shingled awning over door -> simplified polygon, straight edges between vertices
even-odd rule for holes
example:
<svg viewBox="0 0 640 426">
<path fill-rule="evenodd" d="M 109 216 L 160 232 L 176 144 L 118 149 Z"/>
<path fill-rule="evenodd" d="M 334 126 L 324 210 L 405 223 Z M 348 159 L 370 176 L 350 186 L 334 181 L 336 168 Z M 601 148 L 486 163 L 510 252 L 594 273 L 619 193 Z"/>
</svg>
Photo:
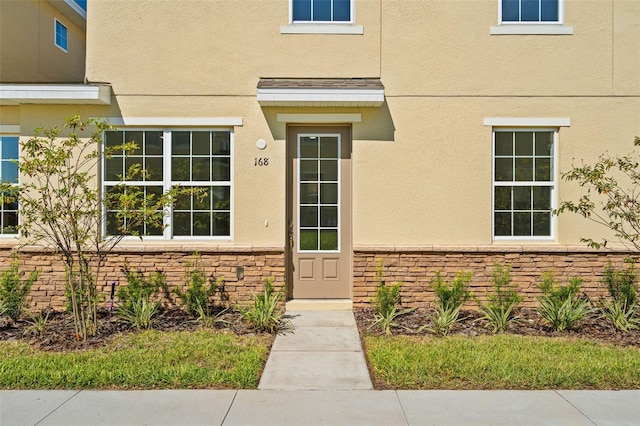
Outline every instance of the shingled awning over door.
<svg viewBox="0 0 640 426">
<path fill-rule="evenodd" d="M 261 78 L 258 83 L 257 90 L 257 99 L 261 106 L 270 107 L 276 106 L 297 107 L 380 107 L 384 102 L 384 87 L 379 78 Z"/>
</svg>

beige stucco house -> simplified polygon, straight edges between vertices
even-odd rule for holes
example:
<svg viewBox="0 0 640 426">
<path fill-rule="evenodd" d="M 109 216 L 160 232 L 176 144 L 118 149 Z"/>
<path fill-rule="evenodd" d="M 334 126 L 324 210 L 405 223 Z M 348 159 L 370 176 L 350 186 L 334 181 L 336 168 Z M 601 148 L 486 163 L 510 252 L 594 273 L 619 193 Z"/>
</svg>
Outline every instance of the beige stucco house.
<svg viewBox="0 0 640 426">
<path fill-rule="evenodd" d="M 185 0 L 89 1 L 86 13 L 86 60 L 80 67 L 72 56 L 84 46 L 85 22 L 71 0 L 52 1 L 1 2 L 2 52 L 0 83 L 0 131 L 3 137 L 28 137 L 37 126 L 59 123 L 71 113 L 107 119 L 121 130 L 106 135 L 107 143 L 135 139 L 144 150 L 136 157 L 154 172 L 145 187 L 155 193 L 175 185 L 208 187 L 208 201 L 183 200 L 175 205 L 164 229 L 149 229 L 144 240 L 124 241 L 105 269 L 105 282 L 119 278 L 122 260 L 152 271 L 159 267 L 179 281 L 184 260 L 198 250 L 209 272 L 225 278 L 225 290 L 233 300 L 245 300 L 267 276 L 286 287 L 290 299 L 339 299 L 365 304 L 374 292 L 377 259 L 383 259 L 388 281 L 404 281 L 404 302 L 418 306 L 430 301 L 429 281 L 437 269 L 451 274 L 461 269 L 473 271 L 476 291 L 482 295 L 495 262 L 510 263 L 523 292 L 532 295 L 543 271 L 552 269 L 558 277 L 582 275 L 587 291 L 597 291 L 599 275 L 608 260 L 620 261 L 628 252 L 622 247 L 588 250 L 579 238 L 606 236 L 603 229 L 577 216 L 551 214 L 560 201 L 579 197 L 581 188 L 562 181 L 561 175 L 581 160 L 591 161 L 604 152 L 630 152 L 632 139 L 640 134 L 640 0 L 485 0 L 463 1 L 421 0 Z M 99 181 L 105 191 L 127 165 L 123 157 L 106 163 Z M 54 44 L 53 22 L 66 24 L 69 44 L 65 52 Z M 38 34 L 24 35 L 24 45 L 10 38 L 22 28 L 17 19 L 37 23 Z M 51 265 L 50 286 L 62 288 L 63 276 Z M 0 246 L 5 252 L 16 243 L 13 236 L 3 234 Z M 108 233 L 112 215 L 107 211 L 103 232 Z M 54 56 L 33 53 L 52 46 Z M 74 67 L 62 70 L 62 53 Z"/>
</svg>

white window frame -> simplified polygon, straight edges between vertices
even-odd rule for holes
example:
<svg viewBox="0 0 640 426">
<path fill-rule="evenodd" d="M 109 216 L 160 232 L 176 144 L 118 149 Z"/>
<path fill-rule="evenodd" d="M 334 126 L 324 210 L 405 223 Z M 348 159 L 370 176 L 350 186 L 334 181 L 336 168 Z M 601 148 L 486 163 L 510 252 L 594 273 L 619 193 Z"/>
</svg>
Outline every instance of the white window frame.
<svg viewBox="0 0 640 426">
<path fill-rule="evenodd" d="M 55 46 L 65 52 L 68 52 L 68 27 L 61 22 L 61 21 L 56 18 L 54 18 L 54 42 Z M 65 29 L 65 37 L 64 39 L 66 46 L 61 46 L 63 45 L 58 44 L 58 26 L 60 26 Z"/>
<path fill-rule="evenodd" d="M 565 26 L 565 0 L 558 0 L 558 21 L 510 21 L 504 22 L 502 19 L 502 0 L 498 0 L 498 26 L 494 26 L 490 27 L 490 34 L 495 35 L 569 35 L 573 34 L 573 27 Z"/>
<path fill-rule="evenodd" d="M 288 25 L 282 25 L 280 29 L 282 34 L 349 34 L 360 35 L 364 34 L 363 26 L 355 25 L 355 4 L 356 0 L 350 0 L 350 21 L 294 21 L 293 16 L 293 0 L 289 0 L 289 8 Z"/>
<path fill-rule="evenodd" d="M 340 164 L 341 164 L 342 142 L 341 133 L 327 133 L 317 132 L 315 133 L 302 133 L 298 134 L 296 145 L 297 155 L 297 200 L 296 212 L 297 216 L 297 243 L 297 252 L 302 254 L 319 253 L 341 253 L 342 225 L 341 220 L 342 202 L 342 187 L 341 182 L 342 176 Z M 301 183 L 300 150 L 301 139 L 305 137 L 336 137 L 338 141 L 338 157 L 337 180 L 338 190 L 337 195 L 338 199 L 337 208 L 337 221 L 338 245 L 336 250 L 301 250 L 301 241 L 300 192 Z M 318 188 L 318 231 L 321 230 L 320 221 L 320 186 Z M 320 232 L 318 234 L 318 248 L 320 245 Z"/>
<path fill-rule="evenodd" d="M 121 127 L 117 129 L 122 132 L 133 131 L 147 132 L 152 131 L 159 131 L 163 133 L 163 179 L 157 181 L 139 182 L 140 186 L 163 186 L 163 192 L 167 192 L 174 185 L 171 174 L 171 161 L 172 157 L 171 146 L 171 132 L 205 132 L 226 131 L 230 133 L 230 175 L 229 179 L 230 200 L 229 213 L 230 217 L 229 230 L 229 236 L 173 236 L 171 219 L 173 215 L 173 207 L 165 207 L 167 214 L 164 218 L 164 229 L 162 235 L 148 235 L 143 238 L 153 241 L 165 240 L 178 241 L 185 240 L 232 241 L 234 237 L 234 156 L 235 147 L 234 138 L 234 129 L 229 127 L 219 128 L 189 128 L 175 127 L 169 128 L 147 127 Z M 104 172 L 106 168 L 106 160 L 103 156 L 102 161 L 101 190 L 105 191 L 106 187 L 122 183 L 117 181 L 108 181 L 104 179 Z M 209 187 L 216 186 L 227 186 L 227 184 L 214 185 L 209 181 L 200 185 L 196 182 L 178 182 L 181 185 Z M 101 229 L 103 236 L 108 236 L 106 220 L 105 219 Z M 140 241 L 138 236 L 125 236 L 124 241 L 131 240 Z M 103 217 L 106 219 L 107 208 L 103 205 Z"/>
<path fill-rule="evenodd" d="M 6 138 L 16 138 L 18 141 L 18 158 L 15 159 L 19 161 L 20 149 L 20 138 L 19 134 L 7 133 L 2 133 L 0 136 L 0 142 L 2 142 L 1 139 Z M 11 234 L 7 233 L 7 234 L 0 232 L 0 238 L 3 239 L 10 238 L 14 238 L 18 237 L 18 233 Z M 0 143 L 0 177 L 1 179 L 2 173 L 2 152 L 4 148 L 4 143 Z M 14 183 L 13 186 L 18 186 L 20 183 L 20 175 L 18 172 L 18 182 Z M 18 225 L 20 222 L 19 205 L 18 207 Z M 0 209 L 0 214 L 4 213 L 4 208 Z M 14 127 L 12 126 L 0 126 L 1 127 Z M 0 221 L 2 220 L 0 217 Z"/>
<path fill-rule="evenodd" d="M 492 154 L 491 160 L 492 164 L 491 168 L 492 178 L 491 203 L 491 233 L 493 241 L 521 242 L 526 241 L 534 242 L 537 241 L 555 241 L 557 237 L 557 223 L 556 216 L 551 213 L 550 222 L 550 235 L 546 236 L 495 236 L 495 190 L 497 186 L 507 186 L 511 187 L 520 186 L 532 186 L 551 187 L 551 212 L 557 208 L 557 195 L 558 169 L 557 165 L 558 161 L 558 141 L 559 127 L 508 127 L 494 126 L 492 129 L 492 135 L 491 140 L 492 146 L 491 150 Z M 552 171 L 551 176 L 553 181 L 495 181 L 495 136 L 496 132 L 553 132 Z"/>
</svg>

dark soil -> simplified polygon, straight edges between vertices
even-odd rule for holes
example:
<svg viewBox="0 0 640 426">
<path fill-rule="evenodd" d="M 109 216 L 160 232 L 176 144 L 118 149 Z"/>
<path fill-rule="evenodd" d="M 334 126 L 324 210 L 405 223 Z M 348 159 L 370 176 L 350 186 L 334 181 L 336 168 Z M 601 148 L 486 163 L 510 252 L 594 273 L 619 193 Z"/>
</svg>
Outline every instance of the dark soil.
<svg viewBox="0 0 640 426">
<path fill-rule="evenodd" d="M 114 314 L 110 316 L 108 312 L 99 312 L 99 326 L 95 334 L 83 341 L 76 339 L 72 316 L 68 313 L 51 310 L 46 325 L 45 333 L 40 334 L 33 330 L 31 322 L 25 316 L 14 322 L 4 316 L 0 321 L 0 340 L 8 341 L 15 340 L 22 340 L 39 349 L 49 351 L 72 351 L 103 347 L 107 345 L 115 336 L 137 332 L 137 330 Z M 169 309 L 162 312 L 155 322 L 153 328 L 160 331 L 194 331 L 204 328 L 203 324 L 182 310 L 178 309 Z M 216 323 L 215 328 L 240 335 L 247 334 L 254 334 L 253 330 L 237 311 L 228 310 L 221 313 L 219 318 L 225 322 Z M 45 310 L 44 316 L 48 315 Z"/>
<path fill-rule="evenodd" d="M 34 330 L 26 316 L 14 322 L 5 317 L 0 320 L 0 340 L 24 340 L 37 349 L 52 351 L 72 351 L 103 347 L 116 336 L 138 331 L 115 315 L 109 316 L 108 312 L 99 312 L 99 326 L 95 335 L 88 337 L 85 341 L 76 339 L 72 319 L 69 313 L 50 311 L 45 332 L 40 335 Z M 554 332 L 544 324 L 533 309 L 520 309 L 517 313 L 518 321 L 511 324 L 507 332 L 511 334 L 550 337 L 571 337 L 588 339 L 619 346 L 633 346 L 640 347 L 640 329 L 626 333 L 615 330 L 605 319 L 591 318 L 579 323 L 575 329 L 565 333 Z M 164 310 L 155 323 L 153 328 L 160 331 L 195 331 L 205 327 L 181 309 Z M 426 324 L 432 325 L 430 310 L 421 309 L 401 316 L 396 320 L 397 326 L 391 329 L 394 335 L 428 335 L 428 331 L 417 332 L 419 328 Z M 490 335 L 491 331 L 486 322 L 477 311 L 463 311 L 459 322 L 454 325 L 448 335 L 467 336 Z M 240 335 L 253 334 L 253 330 L 237 311 L 227 310 L 219 315 L 225 323 L 217 323 L 215 328 Z M 384 334 L 374 322 L 374 308 L 356 308 L 354 312 L 360 333 Z"/>
<path fill-rule="evenodd" d="M 640 330 L 636 330 L 625 333 L 618 331 L 604 319 L 595 317 L 590 318 L 578 323 L 574 330 L 562 333 L 553 331 L 545 325 L 534 309 L 522 308 L 516 314 L 519 319 L 508 327 L 507 333 L 512 334 L 531 336 L 582 338 L 619 346 L 635 346 L 640 347 Z M 460 315 L 460 321 L 453 326 L 448 335 L 467 336 L 491 335 L 491 329 L 478 311 L 463 311 Z M 396 319 L 398 326 L 391 329 L 394 335 L 427 335 L 428 331 L 418 333 L 418 329 L 428 323 L 427 330 L 432 324 L 431 317 L 433 313 L 423 309 L 413 311 Z M 360 333 L 384 334 L 378 325 L 374 325 L 374 308 L 363 308 L 354 311 Z"/>
</svg>

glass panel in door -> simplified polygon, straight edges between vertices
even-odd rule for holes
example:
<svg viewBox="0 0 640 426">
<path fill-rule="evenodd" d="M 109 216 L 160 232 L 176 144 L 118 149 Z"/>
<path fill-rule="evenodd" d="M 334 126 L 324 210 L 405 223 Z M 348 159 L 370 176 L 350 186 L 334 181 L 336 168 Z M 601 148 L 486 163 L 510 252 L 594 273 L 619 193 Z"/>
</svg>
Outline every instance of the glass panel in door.
<svg viewBox="0 0 640 426">
<path fill-rule="evenodd" d="M 299 252 L 339 252 L 340 240 L 339 184 L 340 178 L 340 135 L 298 135 L 298 204 L 297 208 L 298 218 L 298 246 Z"/>
</svg>

